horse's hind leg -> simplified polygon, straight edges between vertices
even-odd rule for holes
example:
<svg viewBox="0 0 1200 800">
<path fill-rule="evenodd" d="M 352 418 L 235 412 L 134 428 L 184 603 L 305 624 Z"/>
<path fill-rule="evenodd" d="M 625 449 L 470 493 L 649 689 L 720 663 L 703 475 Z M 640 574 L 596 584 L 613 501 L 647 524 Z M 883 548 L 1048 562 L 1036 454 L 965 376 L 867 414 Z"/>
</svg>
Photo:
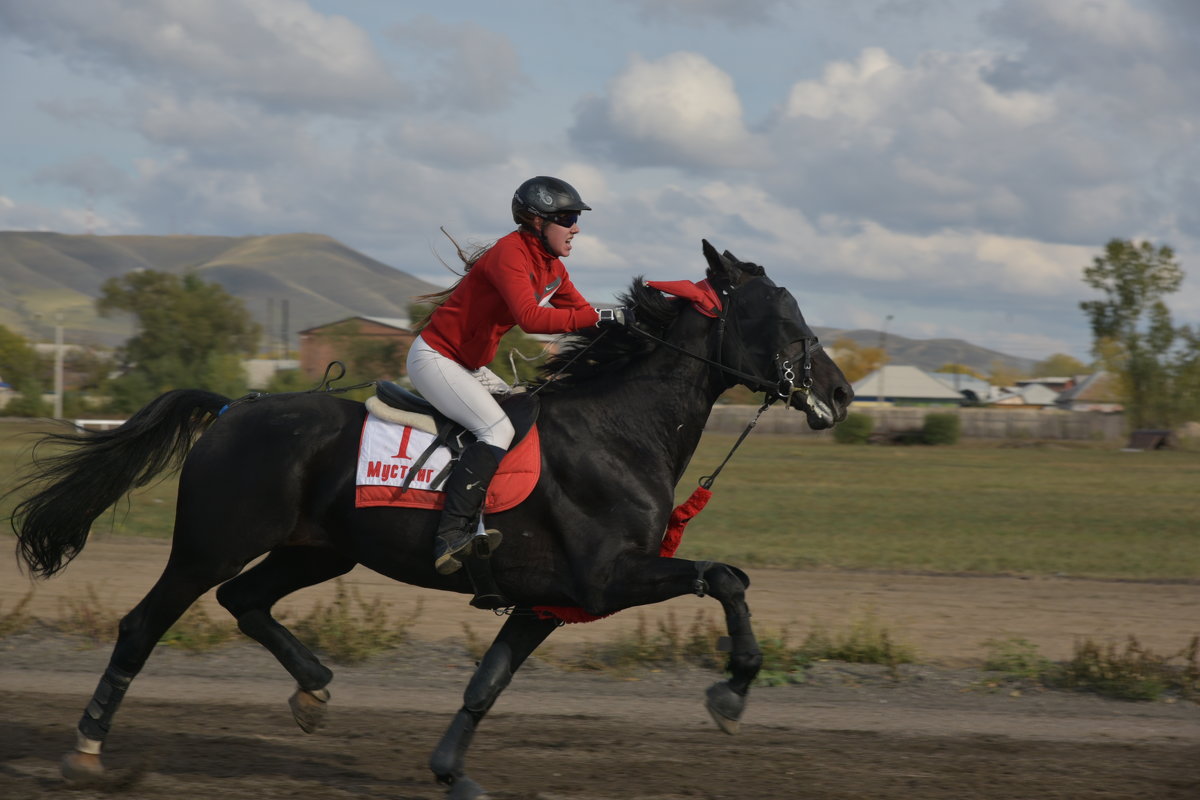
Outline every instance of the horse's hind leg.
<svg viewBox="0 0 1200 800">
<path fill-rule="evenodd" d="M 173 555 L 156 583 L 140 603 L 121 620 L 117 641 L 107 667 L 79 723 L 76 750 L 65 757 L 62 764 L 62 775 L 71 780 L 96 779 L 103 771 L 100 758 L 102 746 L 127 689 L 145 663 L 156 644 L 171 626 L 204 592 L 235 574 L 241 565 L 184 563 Z"/>
<path fill-rule="evenodd" d="M 478 725 L 524 661 L 559 625 L 556 619 L 544 620 L 534 617 L 528 609 L 519 610 L 506 622 L 479 664 L 464 694 L 464 704 L 456 715 L 431 756 L 430 767 L 438 781 L 451 787 L 448 796 L 452 800 L 473 800 L 484 796 L 482 788 L 464 774 L 464 759 Z"/>
<path fill-rule="evenodd" d="M 312 733 L 323 724 L 329 693 L 326 688 L 333 674 L 315 655 L 271 615 L 270 610 L 279 599 L 299 589 L 326 581 L 348 572 L 357 562 L 328 549 L 308 547 L 285 547 L 273 551 L 261 562 L 220 587 L 217 593 L 218 601 L 234 616 L 241 631 L 267 648 L 296 680 L 299 688 L 289 701 L 295 720 L 305 732 Z"/>
</svg>

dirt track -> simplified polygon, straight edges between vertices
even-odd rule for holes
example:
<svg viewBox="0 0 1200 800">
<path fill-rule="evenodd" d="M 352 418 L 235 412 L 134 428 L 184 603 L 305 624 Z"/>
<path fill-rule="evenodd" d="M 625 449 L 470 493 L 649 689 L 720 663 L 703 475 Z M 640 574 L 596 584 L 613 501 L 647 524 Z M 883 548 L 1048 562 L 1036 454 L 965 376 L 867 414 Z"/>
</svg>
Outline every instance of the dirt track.
<svg viewBox="0 0 1200 800">
<path fill-rule="evenodd" d="M 635 681 L 567 673 L 535 661 L 518 675 L 482 728 L 468 761 L 472 773 L 496 798 L 558 800 L 722 798 L 1200 798 L 1200 706 L 1189 703 L 1130 703 L 1056 692 L 1009 693 L 981 688 L 977 664 L 985 639 L 1024 636 L 1052 658 L 1067 657 L 1074 637 L 1118 638 L 1131 633 L 1160 652 L 1178 649 L 1196 630 L 1200 585 L 1188 585 L 752 570 L 751 603 L 759 629 L 790 628 L 799 637 L 814 620 L 835 628 L 871 608 L 897 637 L 916 646 L 923 662 L 895 682 L 873 667 L 821 664 L 805 686 L 755 689 L 740 736 L 720 735 L 702 708 L 702 691 L 716 676 L 696 670 L 640 674 Z M 410 589 L 358 571 L 351 577 L 366 598 L 381 596 L 399 611 L 426 603 L 413 632 L 423 643 L 355 667 L 336 667 L 330 724 L 313 737 L 299 732 L 286 707 L 290 681 L 266 651 L 246 642 L 199 657 L 160 648 L 132 687 L 106 748 L 106 762 L 121 786 L 62 793 L 56 760 L 73 742 L 73 727 L 108 658 L 107 648 L 80 650 L 76 641 L 40 634 L 0 640 L 0 686 L 6 707 L 0 727 L 0 798 L 132 796 L 152 800 L 300 797 L 432 798 L 441 796 L 424 763 L 457 705 L 473 664 L 458 640 L 463 620 L 485 637 L 500 621 L 466 606 L 463 598 Z M 53 618 L 62 596 L 78 597 L 91 584 L 104 604 L 124 610 L 142 596 L 166 559 L 159 542 L 95 541 L 62 577 L 37 585 L 33 613 Z M 599 623 L 562 629 L 550 641 L 563 648 L 587 639 L 606 639 L 638 618 L 629 612 Z M 6 560 L 0 568 L 0 611 L 9 610 L 29 587 Z M 690 597 L 645 612 L 650 621 L 671 608 L 682 622 L 714 602 Z M 303 612 L 323 590 L 315 589 L 293 602 Z"/>
</svg>

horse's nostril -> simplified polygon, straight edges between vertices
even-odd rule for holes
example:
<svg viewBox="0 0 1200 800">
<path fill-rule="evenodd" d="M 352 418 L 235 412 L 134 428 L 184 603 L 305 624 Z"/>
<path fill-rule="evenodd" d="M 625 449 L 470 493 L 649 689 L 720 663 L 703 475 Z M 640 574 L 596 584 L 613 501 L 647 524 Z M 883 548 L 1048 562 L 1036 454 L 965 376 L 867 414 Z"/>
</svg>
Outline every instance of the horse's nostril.
<svg viewBox="0 0 1200 800">
<path fill-rule="evenodd" d="M 853 399 L 853 390 L 846 386 L 836 387 L 833 393 L 833 399 L 836 404 L 843 408 L 849 405 Z"/>
</svg>

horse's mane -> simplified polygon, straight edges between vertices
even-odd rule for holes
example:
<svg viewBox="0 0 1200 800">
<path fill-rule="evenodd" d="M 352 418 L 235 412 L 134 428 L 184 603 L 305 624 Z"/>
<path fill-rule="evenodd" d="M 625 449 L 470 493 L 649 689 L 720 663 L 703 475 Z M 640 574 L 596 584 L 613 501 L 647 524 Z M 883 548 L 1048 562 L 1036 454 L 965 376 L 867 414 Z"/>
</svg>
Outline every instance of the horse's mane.
<svg viewBox="0 0 1200 800">
<path fill-rule="evenodd" d="M 543 365 L 534 384 L 542 394 L 568 390 L 599 378 L 609 377 L 629 364 L 651 353 L 657 345 L 623 326 L 614 325 L 603 328 L 590 328 L 579 331 L 564 340 L 563 348 Z M 637 328 L 661 338 L 686 304 L 685 300 L 665 295 L 656 289 L 646 286 L 643 277 L 639 275 L 632 283 L 628 291 L 617 296 L 618 305 L 634 309 Z"/>
</svg>

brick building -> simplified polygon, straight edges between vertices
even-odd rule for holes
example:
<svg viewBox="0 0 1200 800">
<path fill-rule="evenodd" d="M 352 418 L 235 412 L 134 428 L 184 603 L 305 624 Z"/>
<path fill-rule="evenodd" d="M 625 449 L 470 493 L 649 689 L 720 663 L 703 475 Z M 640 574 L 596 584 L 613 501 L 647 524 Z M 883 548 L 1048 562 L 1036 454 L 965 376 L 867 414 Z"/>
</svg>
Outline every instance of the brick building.
<svg viewBox="0 0 1200 800">
<path fill-rule="evenodd" d="M 410 329 L 411 323 L 408 319 L 398 318 L 355 316 L 304 330 L 299 332 L 300 371 L 308 378 L 319 381 L 330 361 L 341 361 L 353 370 L 352 363 L 363 358 L 382 364 L 381 369 L 396 374 L 380 374 L 372 377 L 395 379 L 401 377 L 405 356 L 417 334 Z"/>
</svg>

